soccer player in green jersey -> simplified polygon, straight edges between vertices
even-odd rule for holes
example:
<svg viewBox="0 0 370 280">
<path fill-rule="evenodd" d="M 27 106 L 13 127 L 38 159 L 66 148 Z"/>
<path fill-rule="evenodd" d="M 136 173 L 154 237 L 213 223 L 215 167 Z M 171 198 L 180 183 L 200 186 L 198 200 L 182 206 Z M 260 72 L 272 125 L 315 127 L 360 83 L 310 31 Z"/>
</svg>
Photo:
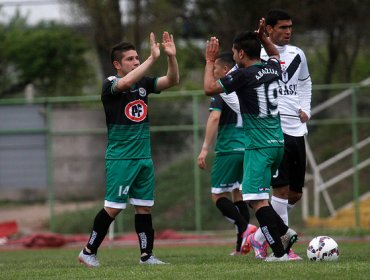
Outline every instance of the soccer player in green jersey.
<svg viewBox="0 0 370 280">
<path fill-rule="evenodd" d="M 273 255 L 267 258 L 266 261 L 289 261 L 288 252 L 297 238 L 296 232 L 288 227 L 274 210 L 269 203 L 269 199 L 271 175 L 276 171 L 282 159 L 284 151 L 284 141 L 277 104 L 277 95 L 278 81 L 281 75 L 281 68 L 278 60 L 279 52 L 266 36 L 264 30 L 264 19 L 261 19 L 258 32 L 244 32 L 237 35 L 233 42 L 233 57 L 239 68 L 224 77 L 217 80 L 213 73 L 214 64 L 218 54 L 219 44 L 217 37 L 211 37 L 206 46 L 206 62 L 204 78 L 204 90 L 207 95 L 215 95 L 222 92 L 231 93 L 235 91 L 238 96 L 245 134 L 245 144 L 244 173 L 242 185 L 243 200 L 248 201 L 255 213 L 256 217 L 269 245 L 273 251 Z M 262 64 L 260 58 L 261 42 L 270 57 L 266 64 Z"/>
<path fill-rule="evenodd" d="M 250 217 L 247 204 L 243 201 L 240 189 L 243 176 L 244 142 L 244 134 L 240 112 L 235 112 L 228 104 L 228 98 L 233 98 L 233 102 L 238 104 L 238 99 L 235 93 L 226 96 L 216 95 L 211 97 L 210 107 L 209 109 L 210 113 L 207 122 L 204 140 L 201 151 L 198 157 L 198 166 L 202 169 L 206 169 L 206 158 L 217 133 L 217 140 L 215 148 L 216 156 L 212 166 L 211 177 L 211 194 L 212 200 L 225 218 L 235 224 L 237 234 L 236 239 L 236 246 L 234 251 L 230 255 L 248 254 L 250 246 L 241 247 L 243 238 L 256 231 L 256 226 L 249 224 Z M 232 52 L 222 52 L 217 58 L 214 65 L 214 74 L 215 78 L 220 78 L 226 75 L 230 71 L 232 71 L 235 64 Z M 231 192 L 231 200 L 228 198 Z"/>
<path fill-rule="evenodd" d="M 158 93 L 179 83 L 179 74 L 176 56 L 176 47 L 172 35 L 164 31 L 162 38 L 162 48 L 167 58 L 168 68 L 166 76 L 152 78 L 144 76 L 160 55 L 160 44 L 156 42 L 154 34 L 150 33 L 150 44 L 151 52 L 149 57 L 141 64 L 135 47 L 130 43 L 123 42 L 113 47 L 111 54 L 111 61 L 116 71 L 117 75 L 106 78 L 103 83 L 101 99 L 104 107 L 108 132 L 108 143 L 105 156 L 106 174 L 106 189 L 104 207 L 96 215 L 90 237 L 86 245 L 78 257 L 79 261 L 89 267 L 96 267 L 100 265 L 99 261 L 96 256 L 99 247 L 106 236 L 109 226 L 115 218 L 128 203 L 132 204 L 135 209 L 135 229 L 138 237 L 141 253 L 140 264 L 165 264 L 152 254 L 154 239 L 154 230 L 152 224 L 151 208 L 154 204 L 154 169 L 151 157 L 148 108 L 148 94 L 153 93 Z"/>
</svg>

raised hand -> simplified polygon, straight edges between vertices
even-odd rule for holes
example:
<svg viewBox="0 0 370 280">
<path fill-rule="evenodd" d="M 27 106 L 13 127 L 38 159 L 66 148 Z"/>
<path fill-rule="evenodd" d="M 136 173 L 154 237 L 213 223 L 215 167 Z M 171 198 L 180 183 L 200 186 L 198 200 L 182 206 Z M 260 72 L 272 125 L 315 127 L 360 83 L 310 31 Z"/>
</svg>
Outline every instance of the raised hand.
<svg viewBox="0 0 370 280">
<path fill-rule="evenodd" d="M 217 59 L 219 51 L 219 42 L 217 38 L 215 37 L 211 37 L 209 41 L 206 42 L 206 61 L 213 61 L 213 62 Z"/>
<path fill-rule="evenodd" d="M 164 53 L 168 56 L 175 56 L 176 54 L 176 47 L 174 42 L 173 35 L 168 33 L 166 30 L 164 33 L 163 31 L 162 41 L 162 45 Z"/>
<path fill-rule="evenodd" d="M 266 28 L 265 19 L 263 18 L 261 18 L 259 22 L 259 27 L 257 31 L 254 32 L 256 32 L 258 36 L 261 41 L 267 40 L 266 32 Z"/>
<path fill-rule="evenodd" d="M 155 42 L 155 36 L 153 32 L 151 32 L 150 35 L 150 42 L 151 52 L 151 56 L 155 59 L 157 59 L 160 55 L 160 44 Z"/>
</svg>

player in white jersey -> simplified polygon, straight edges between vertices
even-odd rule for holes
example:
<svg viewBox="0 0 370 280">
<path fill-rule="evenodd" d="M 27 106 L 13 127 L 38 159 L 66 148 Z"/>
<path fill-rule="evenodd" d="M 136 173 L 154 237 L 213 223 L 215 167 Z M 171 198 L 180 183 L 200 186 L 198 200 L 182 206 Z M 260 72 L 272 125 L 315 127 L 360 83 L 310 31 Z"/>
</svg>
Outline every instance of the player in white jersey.
<svg viewBox="0 0 370 280">
<path fill-rule="evenodd" d="M 271 200 L 271 205 L 280 216 L 288 226 L 288 213 L 301 198 L 305 179 L 306 159 L 304 136 L 308 133 L 306 123 L 310 119 L 311 99 L 311 93 L 312 85 L 305 55 L 301 49 L 295 46 L 289 45 L 292 33 L 292 18 L 286 11 L 275 9 L 268 12 L 266 19 L 266 30 L 271 40 L 279 52 L 282 71 L 282 76 L 279 82 L 278 103 L 281 119 L 281 124 L 284 135 L 284 156 L 283 161 L 277 172 L 273 177 L 271 182 L 273 190 Z M 264 244 L 264 235 L 258 230 L 255 235 L 250 237 L 256 246 L 252 246 L 255 250 L 256 256 L 267 255 L 263 250 L 267 248 Z M 290 259 L 300 260 L 302 259 L 291 250 L 289 255 Z M 261 51 L 261 60 L 267 60 L 268 56 L 263 48 Z"/>
</svg>

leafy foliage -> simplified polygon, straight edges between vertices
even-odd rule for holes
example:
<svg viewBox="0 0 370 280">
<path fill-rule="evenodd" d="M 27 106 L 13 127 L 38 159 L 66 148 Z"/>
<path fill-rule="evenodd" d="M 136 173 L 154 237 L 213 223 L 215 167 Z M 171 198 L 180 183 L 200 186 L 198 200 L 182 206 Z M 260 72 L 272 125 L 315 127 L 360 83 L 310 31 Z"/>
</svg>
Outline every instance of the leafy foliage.
<svg viewBox="0 0 370 280">
<path fill-rule="evenodd" d="M 94 73 L 89 65 L 85 56 L 88 50 L 88 46 L 86 42 L 79 34 L 64 26 L 53 23 L 41 23 L 34 27 L 27 26 L 23 18 L 15 17 L 8 26 L 3 27 L 2 38 L 0 42 L 0 49 L 2 53 L 0 60 L 4 63 L 1 78 L 5 83 L 1 83 L 0 92 L 0 96 L 12 96 L 22 91 L 27 84 L 33 84 L 40 95 L 56 96 L 67 95 L 75 95 L 80 93 L 85 85 L 94 81 Z"/>
</svg>

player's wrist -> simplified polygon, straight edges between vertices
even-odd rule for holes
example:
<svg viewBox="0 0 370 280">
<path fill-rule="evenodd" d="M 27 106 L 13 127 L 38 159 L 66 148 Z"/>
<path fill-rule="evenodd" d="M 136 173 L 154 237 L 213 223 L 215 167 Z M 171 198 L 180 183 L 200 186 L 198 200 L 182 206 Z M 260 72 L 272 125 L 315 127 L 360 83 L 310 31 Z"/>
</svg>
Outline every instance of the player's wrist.
<svg viewBox="0 0 370 280">
<path fill-rule="evenodd" d="M 205 144 L 202 145 L 202 150 L 208 151 L 209 149 L 209 145 Z"/>
</svg>

